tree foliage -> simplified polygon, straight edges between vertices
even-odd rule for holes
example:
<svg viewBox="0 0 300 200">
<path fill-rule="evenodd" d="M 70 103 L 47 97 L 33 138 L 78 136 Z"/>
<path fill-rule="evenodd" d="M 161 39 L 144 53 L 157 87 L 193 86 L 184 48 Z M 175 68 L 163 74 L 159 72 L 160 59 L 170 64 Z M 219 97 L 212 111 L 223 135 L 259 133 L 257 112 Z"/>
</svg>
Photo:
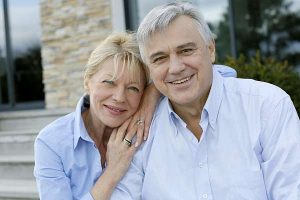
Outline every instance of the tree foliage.
<svg viewBox="0 0 300 200">
<path fill-rule="evenodd" d="M 289 65 L 287 61 L 281 62 L 276 61 L 274 58 L 270 58 L 261 57 L 260 53 L 257 52 L 255 56 L 247 60 L 244 55 L 240 55 L 238 59 L 230 58 L 232 57 L 227 57 L 225 64 L 232 67 L 237 70 L 238 77 L 243 78 L 249 78 L 270 83 L 274 84 L 281 88 L 289 94 L 295 106 L 299 116 L 300 116 L 300 77 L 298 73 L 294 71 L 294 69 Z"/>
<path fill-rule="evenodd" d="M 292 3 L 289 3 L 284 0 L 244 0 L 246 1 L 233 0 L 235 20 L 235 29 L 237 41 L 237 50 L 238 54 L 243 54 L 250 57 L 255 56 L 256 51 L 260 50 L 262 57 L 272 57 L 276 60 L 281 61 L 288 60 L 291 66 L 300 66 L 300 11 L 296 12 L 292 12 Z M 216 42 L 218 57 L 221 61 L 225 59 L 227 55 L 230 55 L 230 48 L 229 44 L 230 38 L 228 28 L 229 25 L 228 20 L 228 14 L 227 12 L 223 14 L 223 19 L 214 29 L 219 37 L 217 38 Z"/>
</svg>

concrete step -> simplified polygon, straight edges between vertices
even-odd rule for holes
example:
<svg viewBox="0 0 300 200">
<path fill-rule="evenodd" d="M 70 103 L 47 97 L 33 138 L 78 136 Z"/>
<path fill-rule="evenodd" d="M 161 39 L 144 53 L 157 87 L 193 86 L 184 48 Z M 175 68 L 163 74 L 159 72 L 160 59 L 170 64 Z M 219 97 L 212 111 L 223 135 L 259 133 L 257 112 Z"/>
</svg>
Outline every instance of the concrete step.
<svg viewBox="0 0 300 200">
<path fill-rule="evenodd" d="M 0 112 L 0 131 L 21 130 L 31 129 L 35 129 L 39 130 L 45 126 L 59 117 L 71 112 L 72 112 L 72 109 L 66 108 L 68 109 L 48 109 L 36 110 L 16 111 L 4 112 Z"/>
<path fill-rule="evenodd" d="M 30 180 L 14 179 L 0 179 L 0 200 L 37 200 L 39 199 L 36 184 L 34 179 Z"/>
<path fill-rule="evenodd" d="M 0 131 L 0 156 L 3 155 L 33 155 L 34 153 L 34 141 L 39 131 L 40 130 L 36 130 L 32 129 L 33 130 L 25 130 L 5 131 Z"/>
<path fill-rule="evenodd" d="M 4 155 L 0 156 L 0 179 L 34 179 L 33 173 L 34 165 L 34 157 L 33 155 L 29 155 L 25 156 L 26 155 L 20 156 L 9 156 Z"/>
</svg>

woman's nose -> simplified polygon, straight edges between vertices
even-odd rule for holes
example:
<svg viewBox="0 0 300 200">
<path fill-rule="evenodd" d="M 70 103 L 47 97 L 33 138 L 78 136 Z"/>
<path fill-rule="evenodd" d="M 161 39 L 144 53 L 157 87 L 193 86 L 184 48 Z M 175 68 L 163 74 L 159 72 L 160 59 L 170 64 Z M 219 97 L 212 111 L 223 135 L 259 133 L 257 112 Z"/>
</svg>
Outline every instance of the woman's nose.
<svg viewBox="0 0 300 200">
<path fill-rule="evenodd" d="M 114 90 L 113 99 L 114 100 L 117 102 L 124 102 L 125 100 L 125 91 L 124 87 L 117 87 L 115 91 Z"/>
</svg>

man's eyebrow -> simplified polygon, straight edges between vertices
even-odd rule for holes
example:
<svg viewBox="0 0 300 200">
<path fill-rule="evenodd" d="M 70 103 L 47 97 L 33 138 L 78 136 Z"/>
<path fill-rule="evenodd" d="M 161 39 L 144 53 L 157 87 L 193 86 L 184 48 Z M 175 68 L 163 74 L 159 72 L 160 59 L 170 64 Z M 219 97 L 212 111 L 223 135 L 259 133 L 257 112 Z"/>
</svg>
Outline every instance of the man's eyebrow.
<svg viewBox="0 0 300 200">
<path fill-rule="evenodd" d="M 183 44 L 176 47 L 176 49 L 182 49 L 188 47 L 196 47 L 196 44 L 193 42 L 189 42 L 184 44 Z"/>
<path fill-rule="evenodd" d="M 176 47 L 176 49 L 182 49 L 187 47 L 191 47 L 195 48 L 197 45 L 193 42 L 187 42 L 189 43 L 185 43 Z M 157 52 L 156 52 L 151 55 L 150 54 L 150 58 L 149 56 L 150 60 L 152 60 L 157 57 L 161 55 L 165 55 L 165 53 L 161 51 Z"/>
</svg>

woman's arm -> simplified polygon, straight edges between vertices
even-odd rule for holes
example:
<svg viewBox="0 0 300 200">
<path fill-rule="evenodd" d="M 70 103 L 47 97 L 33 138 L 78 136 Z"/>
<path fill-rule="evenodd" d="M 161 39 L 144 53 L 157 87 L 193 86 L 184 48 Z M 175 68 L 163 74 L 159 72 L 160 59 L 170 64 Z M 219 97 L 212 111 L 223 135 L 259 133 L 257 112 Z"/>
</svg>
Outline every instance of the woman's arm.
<svg viewBox="0 0 300 200">
<path fill-rule="evenodd" d="M 60 157 L 47 143 L 39 138 L 37 138 L 35 142 L 35 160 L 34 175 L 35 175 L 39 193 L 41 199 L 45 200 L 56 199 L 61 199 L 72 200 L 72 193 L 70 185 L 70 179 L 65 175 Z"/>
<path fill-rule="evenodd" d="M 126 132 L 131 119 L 130 117 L 123 125 L 117 129 L 114 129 L 110 137 L 109 141 L 107 145 L 107 154 L 106 152 L 107 163 L 106 167 L 103 173 L 99 178 L 91 190 L 91 194 L 94 200 L 108 200 L 116 186 L 125 174 L 126 173 L 131 162 L 133 156 L 137 149 L 133 144 L 132 146 L 125 141 L 125 137 L 128 141 L 131 141 L 137 131 L 131 132 Z"/>
<path fill-rule="evenodd" d="M 149 130 L 154 112 L 157 105 L 162 95 L 161 94 L 155 87 L 153 83 L 152 83 L 148 85 L 144 91 L 144 92 L 139 108 L 135 114 L 133 115 L 132 120 L 129 126 L 129 131 L 133 131 L 137 126 L 137 135 L 136 140 L 134 145 L 137 147 L 142 143 L 142 141 L 147 139 L 149 132 Z"/>
</svg>

